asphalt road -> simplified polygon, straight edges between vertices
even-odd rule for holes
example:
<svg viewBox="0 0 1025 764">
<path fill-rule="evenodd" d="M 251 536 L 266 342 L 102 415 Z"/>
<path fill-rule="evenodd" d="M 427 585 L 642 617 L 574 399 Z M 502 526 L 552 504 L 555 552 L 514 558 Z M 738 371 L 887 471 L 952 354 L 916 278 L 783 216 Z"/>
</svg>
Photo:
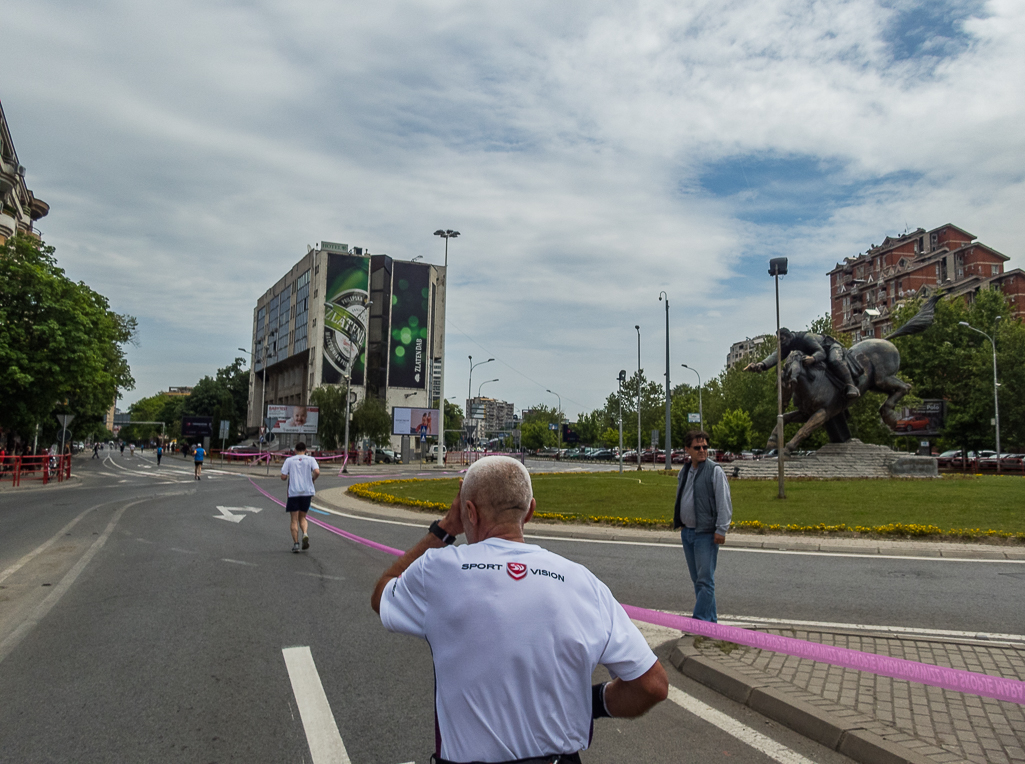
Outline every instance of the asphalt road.
<svg viewBox="0 0 1025 764">
<path fill-rule="evenodd" d="M 104 460 L 75 462 L 81 486 L 0 492 L 0 698 L 0 760 L 22 762 L 76 761 L 247 762 L 312 761 L 311 740 L 296 703 L 303 690 L 286 666 L 283 649 L 307 647 L 347 754 L 355 764 L 426 762 L 433 747 L 432 666 L 426 643 L 385 632 L 369 605 L 369 591 L 391 557 L 312 527 L 310 551 L 292 555 L 286 513 L 243 478 L 210 470 L 202 481 L 192 480 L 190 464 L 170 457 L 158 471 L 150 454 Z M 733 552 L 720 557 L 720 598 L 731 614 L 1020 632 L 1025 611 L 1021 582 L 1002 565 L 804 557 Z M 672 685 L 764 736 L 777 750 L 775 759 L 720 727 L 668 701 L 638 721 L 599 721 L 587 762 L 656 761 L 729 757 L 741 762 L 793 761 L 839 762 L 847 760 L 689 681 L 669 667 Z M 679 611 L 691 607 L 679 550 L 552 541 L 545 546 L 591 567 L 624 603 Z M 421 529 L 333 517 L 328 522 L 394 547 L 406 548 L 421 536 Z M 272 494 L 284 496 L 283 483 L 275 479 L 258 481 Z M 342 483 L 326 473 L 318 488 Z"/>
</svg>

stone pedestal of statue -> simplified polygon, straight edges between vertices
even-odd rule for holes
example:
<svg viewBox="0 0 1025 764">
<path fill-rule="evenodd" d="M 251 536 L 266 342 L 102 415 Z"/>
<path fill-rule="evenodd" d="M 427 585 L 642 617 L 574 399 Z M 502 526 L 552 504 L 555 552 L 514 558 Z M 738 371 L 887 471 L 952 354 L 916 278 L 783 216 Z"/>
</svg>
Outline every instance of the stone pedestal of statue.
<svg viewBox="0 0 1025 764">
<path fill-rule="evenodd" d="M 785 460 L 786 477 L 827 479 L 888 478 L 896 477 L 917 478 L 939 478 L 937 463 L 935 457 L 919 456 L 894 451 L 888 447 L 863 443 L 856 438 L 843 443 L 828 443 L 812 454 L 805 456 L 793 456 Z M 746 479 L 777 479 L 777 462 L 775 457 L 757 460 L 740 460 L 722 465 L 728 475 Z"/>
</svg>

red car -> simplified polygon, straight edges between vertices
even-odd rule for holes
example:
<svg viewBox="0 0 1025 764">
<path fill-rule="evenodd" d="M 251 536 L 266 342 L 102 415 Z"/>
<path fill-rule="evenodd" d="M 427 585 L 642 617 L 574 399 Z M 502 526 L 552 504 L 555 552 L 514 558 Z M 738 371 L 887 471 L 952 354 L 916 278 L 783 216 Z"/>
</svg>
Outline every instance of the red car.
<svg viewBox="0 0 1025 764">
<path fill-rule="evenodd" d="M 920 418 L 915 418 L 902 420 L 898 420 L 896 427 L 896 431 L 910 432 L 918 430 L 927 430 L 931 421 L 927 418 L 922 417 Z"/>
</svg>

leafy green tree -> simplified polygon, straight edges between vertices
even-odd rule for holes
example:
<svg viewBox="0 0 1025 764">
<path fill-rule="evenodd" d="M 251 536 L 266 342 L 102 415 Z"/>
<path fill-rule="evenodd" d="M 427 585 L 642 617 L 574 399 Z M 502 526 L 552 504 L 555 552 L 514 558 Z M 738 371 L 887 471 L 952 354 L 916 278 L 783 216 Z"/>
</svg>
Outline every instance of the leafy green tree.
<svg viewBox="0 0 1025 764">
<path fill-rule="evenodd" d="M 351 413 L 350 435 L 354 442 L 364 438 L 368 439 L 379 446 L 385 445 L 389 442 L 392 424 L 392 419 L 383 401 L 377 398 L 365 397 Z"/>
<path fill-rule="evenodd" d="M 80 282 L 72 282 L 58 266 L 53 249 L 34 238 L 18 235 L 0 245 L 0 391 L 0 429 L 6 432 L 10 441 L 16 433 L 27 439 L 37 423 L 41 425 L 44 438 L 49 438 L 58 426 L 51 413 L 75 414 L 74 427 L 80 432 L 99 424 L 120 390 L 130 390 L 134 385 L 123 347 L 134 339 L 136 319 L 110 311 L 107 299 Z"/>
<path fill-rule="evenodd" d="M 457 448 L 461 440 L 461 432 L 463 425 L 464 417 L 464 413 L 461 407 L 450 401 L 445 401 L 445 439 L 446 449 L 450 449 Z"/>
<path fill-rule="evenodd" d="M 712 435 L 715 447 L 730 453 L 740 453 L 749 447 L 753 430 L 751 418 L 746 411 L 739 409 L 732 409 L 724 412 L 720 420 L 712 429 Z"/>
<path fill-rule="evenodd" d="M 549 429 L 549 424 L 558 424 L 561 416 L 556 408 L 547 406 L 543 404 L 538 404 L 530 409 L 524 409 L 523 418 L 521 425 L 521 444 L 524 449 L 531 450 L 554 447 L 558 444 L 558 431 Z"/>
<path fill-rule="evenodd" d="M 343 448 L 346 406 L 345 397 L 345 387 L 340 385 L 325 385 L 312 390 L 310 397 L 310 404 L 319 408 L 318 415 L 318 437 L 321 446 L 328 450 Z"/>
</svg>

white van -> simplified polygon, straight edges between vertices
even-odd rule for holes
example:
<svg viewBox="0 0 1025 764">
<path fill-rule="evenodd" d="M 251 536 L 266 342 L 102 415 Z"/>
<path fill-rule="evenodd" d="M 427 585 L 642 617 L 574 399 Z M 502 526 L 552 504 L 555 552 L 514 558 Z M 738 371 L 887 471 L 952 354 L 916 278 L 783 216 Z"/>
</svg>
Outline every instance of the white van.
<svg viewBox="0 0 1025 764">
<path fill-rule="evenodd" d="M 439 445 L 435 444 L 436 445 L 431 446 L 429 451 L 425 457 L 425 461 L 437 461 Z M 442 459 L 444 460 L 447 454 L 447 449 L 442 445 Z"/>
</svg>

